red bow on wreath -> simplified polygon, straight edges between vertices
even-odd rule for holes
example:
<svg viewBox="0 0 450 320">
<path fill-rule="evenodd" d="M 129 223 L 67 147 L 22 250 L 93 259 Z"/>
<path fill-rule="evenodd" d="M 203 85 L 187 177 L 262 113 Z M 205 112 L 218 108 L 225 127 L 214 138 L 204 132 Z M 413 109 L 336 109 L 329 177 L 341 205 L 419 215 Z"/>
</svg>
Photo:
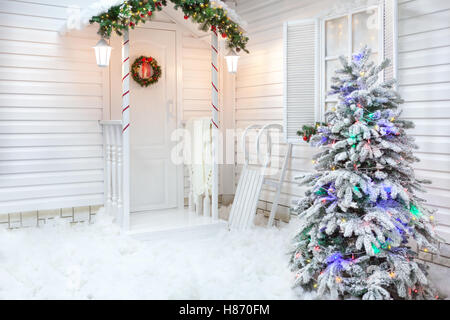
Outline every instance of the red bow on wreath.
<svg viewBox="0 0 450 320">
<path fill-rule="evenodd" d="M 151 68 L 149 63 L 152 62 L 153 59 L 151 57 L 147 58 L 143 57 L 145 58 L 142 58 L 142 78 L 149 78 L 151 75 Z"/>
</svg>

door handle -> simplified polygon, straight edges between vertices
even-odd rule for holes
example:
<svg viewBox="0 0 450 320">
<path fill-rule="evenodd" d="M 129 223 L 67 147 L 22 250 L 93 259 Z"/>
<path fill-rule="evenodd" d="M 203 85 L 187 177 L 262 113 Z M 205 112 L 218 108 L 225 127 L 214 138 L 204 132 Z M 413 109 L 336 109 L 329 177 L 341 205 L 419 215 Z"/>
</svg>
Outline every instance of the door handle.
<svg viewBox="0 0 450 320">
<path fill-rule="evenodd" d="M 176 115 L 174 111 L 175 111 L 174 108 L 174 104 L 172 99 L 169 99 L 167 102 L 167 109 L 169 117 L 176 118 Z"/>
</svg>

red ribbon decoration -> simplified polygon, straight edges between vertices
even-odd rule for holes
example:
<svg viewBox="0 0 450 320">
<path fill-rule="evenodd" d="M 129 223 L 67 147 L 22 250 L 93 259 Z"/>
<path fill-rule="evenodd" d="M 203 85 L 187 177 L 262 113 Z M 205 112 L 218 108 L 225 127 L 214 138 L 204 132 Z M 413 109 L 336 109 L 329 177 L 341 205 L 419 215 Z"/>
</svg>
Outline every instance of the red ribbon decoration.
<svg viewBox="0 0 450 320">
<path fill-rule="evenodd" d="M 150 58 L 142 58 L 142 68 L 141 70 L 142 78 L 150 78 L 151 76 L 151 71 L 150 62 L 152 62 L 152 57 L 148 57 Z"/>
<path fill-rule="evenodd" d="M 148 78 L 150 74 L 150 67 L 148 63 L 147 62 L 143 62 L 142 64 L 141 75 L 142 78 Z"/>
</svg>

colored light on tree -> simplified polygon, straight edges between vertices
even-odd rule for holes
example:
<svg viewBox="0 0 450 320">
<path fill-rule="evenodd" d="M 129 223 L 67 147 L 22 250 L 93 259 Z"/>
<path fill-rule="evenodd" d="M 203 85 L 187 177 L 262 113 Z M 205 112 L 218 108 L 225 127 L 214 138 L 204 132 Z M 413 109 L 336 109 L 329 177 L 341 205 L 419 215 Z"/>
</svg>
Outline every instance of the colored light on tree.
<svg viewBox="0 0 450 320">
<path fill-rule="evenodd" d="M 420 210 L 415 206 L 416 205 L 411 204 L 410 209 L 411 214 L 412 214 L 417 217 L 419 217 L 421 214 Z"/>
</svg>

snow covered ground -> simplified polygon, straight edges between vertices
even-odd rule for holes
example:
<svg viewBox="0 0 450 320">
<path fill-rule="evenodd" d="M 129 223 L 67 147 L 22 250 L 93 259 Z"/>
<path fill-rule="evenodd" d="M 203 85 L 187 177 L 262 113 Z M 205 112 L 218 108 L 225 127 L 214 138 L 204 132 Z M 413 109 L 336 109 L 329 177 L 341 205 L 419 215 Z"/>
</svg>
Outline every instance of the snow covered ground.
<svg viewBox="0 0 450 320">
<path fill-rule="evenodd" d="M 94 224 L 69 224 L 64 220 L 51 220 L 43 227 L 12 230 L 0 229 L 0 299 L 315 299 L 314 295 L 301 293 L 298 289 L 294 292 L 291 288 L 293 275 L 289 270 L 287 252 L 297 224 L 295 220 L 279 229 L 258 227 L 245 232 L 229 232 L 224 230 L 208 240 L 162 241 L 144 242 L 120 234 L 117 226 L 113 224 L 110 217 L 100 212 Z M 438 288 L 448 296 L 449 284 L 448 269 L 433 265 L 431 276 Z"/>
<path fill-rule="evenodd" d="M 55 220 L 42 227 L 13 230 L 0 230 L 0 299 L 293 299 L 298 298 L 290 286 L 293 276 L 289 270 L 287 252 L 295 227 L 295 222 L 278 229 L 257 227 L 246 232 L 229 232 L 224 230 L 211 239 L 201 240 L 143 242 L 119 234 L 119 230 L 106 215 L 99 213 L 94 224 L 83 224 L 71 225 Z M 301 295 L 303 299 L 313 298 L 309 295 Z"/>
</svg>

